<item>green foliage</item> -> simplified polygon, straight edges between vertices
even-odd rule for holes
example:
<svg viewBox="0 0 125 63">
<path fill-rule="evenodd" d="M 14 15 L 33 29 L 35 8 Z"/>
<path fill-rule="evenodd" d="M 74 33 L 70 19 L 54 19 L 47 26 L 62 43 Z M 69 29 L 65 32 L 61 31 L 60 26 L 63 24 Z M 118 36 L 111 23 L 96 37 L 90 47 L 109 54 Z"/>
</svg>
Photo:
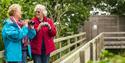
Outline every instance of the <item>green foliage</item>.
<svg viewBox="0 0 125 63">
<path fill-rule="evenodd" d="M 48 17 L 52 18 L 54 21 L 57 28 L 57 34 L 56 38 L 60 37 L 74 34 L 79 32 L 78 30 L 79 26 L 84 24 L 84 22 L 89 16 L 90 15 L 89 12 L 92 8 L 94 6 L 101 2 L 101 0 L 0 0 L 0 22 L 2 25 L 3 20 L 8 17 L 8 7 L 13 4 L 16 3 L 21 5 L 22 7 L 23 14 L 22 15 L 23 18 L 21 19 L 28 19 L 26 18 L 31 19 L 34 15 L 34 8 L 36 4 L 42 4 L 46 6 L 48 13 Z"/>
<path fill-rule="evenodd" d="M 105 52 L 104 50 L 100 56 L 101 60 L 96 62 L 97 63 L 125 63 L 125 57 L 120 55 L 117 55 L 107 51 L 106 49 Z M 93 63 L 93 61 L 89 61 L 88 63 Z"/>
<path fill-rule="evenodd" d="M 4 61 L 1 57 L 0 59 L 0 63 L 4 63 Z"/>
<path fill-rule="evenodd" d="M 37 4 L 42 4 L 46 6 L 47 8 L 48 13 L 48 17 L 52 18 L 56 24 L 57 28 L 57 37 L 70 35 L 76 33 L 78 33 L 77 28 L 78 30 L 79 25 L 83 25 L 83 21 L 87 19 L 89 16 L 89 12 L 93 4 L 93 2 L 97 2 L 95 0 L 91 1 L 87 0 L 82 1 L 82 0 L 77 1 L 73 0 L 0 0 L 0 9 L 1 13 L 0 14 L 1 14 L 0 18 L 0 22 L 3 22 L 3 18 L 4 19 L 8 17 L 7 10 L 8 12 L 8 8 L 11 4 L 16 3 L 20 4 L 22 6 L 23 16 L 22 15 L 23 19 L 29 18 L 30 20 L 34 15 L 34 6 Z"/>
<path fill-rule="evenodd" d="M 52 18 L 54 21 L 57 28 L 57 36 L 56 38 L 69 35 L 74 34 L 79 32 L 77 31 L 79 26 L 79 25 L 83 25 L 83 23 L 89 16 L 89 12 L 93 4 L 93 2 L 96 2 L 96 0 L 91 1 L 89 0 L 0 0 L 0 22 L 2 25 L 3 20 L 8 17 L 8 12 L 7 12 L 10 5 L 15 4 L 13 3 L 20 4 L 22 7 L 22 12 L 23 10 L 22 19 L 28 19 L 26 18 L 31 19 L 34 15 L 34 8 L 36 4 L 42 4 L 46 6 L 47 8 L 48 13 L 48 17 Z M 1 40 L 0 42 L 2 42 Z M 1 44 L 0 46 L 1 48 Z"/>
<path fill-rule="evenodd" d="M 111 13 L 111 14 L 120 15 L 125 15 L 125 6 L 124 8 L 125 4 L 125 0 L 100 0 L 102 1 L 98 4 L 94 6 L 104 11 L 107 11 Z"/>
<path fill-rule="evenodd" d="M 3 47 L 2 36 L 1 36 L 0 36 L 0 46 L 0 51 L 3 50 L 4 46 Z M 1 32 L 1 28 L 0 27 L 0 31 Z M 2 34 L 0 33 L 1 34 L 0 35 Z"/>
<path fill-rule="evenodd" d="M 100 55 L 101 60 L 102 59 L 106 57 L 110 57 L 114 56 L 114 54 L 109 52 L 110 51 L 104 50 Z"/>
</svg>

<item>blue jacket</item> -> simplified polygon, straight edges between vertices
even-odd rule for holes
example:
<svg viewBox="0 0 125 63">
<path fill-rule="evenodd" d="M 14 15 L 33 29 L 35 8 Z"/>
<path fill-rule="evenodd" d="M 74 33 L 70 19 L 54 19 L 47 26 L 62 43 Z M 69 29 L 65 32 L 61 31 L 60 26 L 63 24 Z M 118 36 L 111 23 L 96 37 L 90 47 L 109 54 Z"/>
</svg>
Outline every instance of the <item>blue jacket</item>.
<svg viewBox="0 0 125 63">
<path fill-rule="evenodd" d="M 26 36 L 28 36 L 29 39 L 35 38 L 34 37 L 36 34 L 35 29 L 29 29 L 28 27 L 24 26 L 20 29 L 19 28 L 17 25 L 18 24 L 13 23 L 10 18 L 6 19 L 4 22 L 4 26 L 2 30 L 2 36 L 5 48 L 5 57 L 6 61 L 22 61 L 22 44 L 21 46 L 22 42 L 22 39 Z M 32 50 L 28 49 L 30 55 L 31 55 L 31 51 Z M 29 46 L 28 48 L 30 48 Z"/>
</svg>

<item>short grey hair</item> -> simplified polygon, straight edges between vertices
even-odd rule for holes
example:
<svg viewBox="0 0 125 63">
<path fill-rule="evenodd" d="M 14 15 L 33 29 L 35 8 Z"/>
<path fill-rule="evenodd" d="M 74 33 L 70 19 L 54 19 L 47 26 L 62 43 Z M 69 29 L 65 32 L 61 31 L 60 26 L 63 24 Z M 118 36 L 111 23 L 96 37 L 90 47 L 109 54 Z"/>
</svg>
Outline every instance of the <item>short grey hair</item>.
<svg viewBox="0 0 125 63">
<path fill-rule="evenodd" d="M 45 6 L 40 4 L 37 4 L 35 7 L 34 11 L 37 11 L 37 9 L 43 10 L 42 11 L 45 16 L 47 16 L 47 11 Z"/>
<path fill-rule="evenodd" d="M 21 6 L 18 4 L 12 4 L 9 8 L 8 12 L 10 16 L 13 16 L 15 11 L 18 10 L 22 11 L 21 10 Z"/>
</svg>

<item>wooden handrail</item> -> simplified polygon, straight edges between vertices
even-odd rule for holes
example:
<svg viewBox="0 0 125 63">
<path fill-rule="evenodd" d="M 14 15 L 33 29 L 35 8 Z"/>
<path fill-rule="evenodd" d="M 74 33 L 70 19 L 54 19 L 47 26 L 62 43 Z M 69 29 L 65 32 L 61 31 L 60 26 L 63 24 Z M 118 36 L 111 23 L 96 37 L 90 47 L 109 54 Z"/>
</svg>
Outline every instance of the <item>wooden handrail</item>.
<svg viewBox="0 0 125 63">
<path fill-rule="evenodd" d="M 0 57 L 1 59 L 4 55 L 3 54 L 4 51 L 0 51 Z"/>
<path fill-rule="evenodd" d="M 60 38 L 53 40 L 56 42 L 54 43 L 59 43 L 60 45 L 60 48 L 51 53 L 50 57 L 51 55 L 51 57 L 55 55 L 58 55 L 61 57 L 59 58 L 52 63 L 58 63 L 71 54 L 71 53 L 79 48 L 85 43 L 86 39 L 86 33 L 84 32 L 82 33 L 81 33 L 74 35 Z M 68 49 L 68 52 L 64 55 L 61 54 L 61 52 L 66 51 L 64 50 Z M 66 41 L 67 43 L 67 45 L 63 46 L 61 46 L 63 43 L 64 42 Z M 74 39 L 74 42 L 72 43 L 71 44 L 71 39 Z M 73 46 L 74 46 L 74 49 L 73 50 L 69 49 Z M 78 43 L 80 46 L 77 46 Z M 80 37 L 79 38 L 79 39 L 76 38 Z M 59 53 L 60 54 L 58 54 L 58 53 Z"/>
<path fill-rule="evenodd" d="M 125 32 L 102 32 L 105 34 L 125 34 Z"/>
<path fill-rule="evenodd" d="M 67 40 L 73 38 L 87 34 L 84 32 L 82 33 L 81 33 L 70 36 L 59 38 L 54 40 L 55 43 L 58 42 L 65 40 Z"/>
<path fill-rule="evenodd" d="M 112 42 L 111 45 L 113 43 L 114 45 L 114 41 L 111 40 L 113 39 L 114 40 L 115 38 L 115 42 L 117 40 L 121 42 L 125 42 L 125 35 L 124 37 L 125 33 L 125 32 L 103 32 L 101 33 L 90 41 L 88 42 L 83 46 L 71 55 L 66 58 L 62 61 L 60 62 L 63 63 L 86 63 L 90 60 L 91 60 L 95 61 L 99 59 L 99 56 L 102 50 L 106 48 L 105 47 L 108 47 L 106 46 L 104 47 L 105 43 L 104 45 L 105 41 L 104 43 L 105 40 L 104 39 L 110 40 L 110 42 Z M 111 48 L 112 48 L 112 49 L 117 47 L 118 48 L 125 48 L 125 46 L 112 46 L 112 47 L 111 46 L 107 48 Z M 121 43 L 116 43 L 117 45 Z M 109 44 L 110 44 L 110 43 L 106 43 Z M 121 44 L 123 45 L 123 43 Z"/>
<path fill-rule="evenodd" d="M 59 46 L 59 48 L 53 52 L 52 52 L 50 56 L 51 56 L 51 58 L 54 56 L 58 55 L 59 57 L 60 58 L 53 60 L 52 58 L 52 62 L 54 63 L 58 63 L 64 59 L 66 57 L 71 54 L 71 53 L 79 48 L 85 43 L 86 39 L 86 33 L 85 32 L 81 33 L 70 36 L 60 38 L 54 39 L 55 44 L 61 44 L 56 46 Z M 67 48 L 68 50 L 68 52 L 63 55 L 62 56 L 63 50 L 64 52 Z M 4 51 L 0 52 L 0 58 L 4 57 L 3 56 L 3 52 Z M 64 46 L 62 46 L 63 42 L 67 41 L 66 42 L 68 43 Z M 72 46 L 76 47 L 72 50 L 70 49 Z M 74 40 L 72 44 L 71 42 L 71 38 L 72 39 Z M 79 46 L 76 45 L 80 44 L 79 45 Z M 27 62 L 30 63 L 32 62 Z M 79 39 L 78 40 L 78 38 L 79 38 Z"/>
<path fill-rule="evenodd" d="M 98 60 L 98 58 L 102 50 L 104 49 L 103 44 L 104 40 L 103 39 L 103 33 L 100 33 L 99 35 L 90 41 L 88 42 L 83 46 L 75 52 L 66 58 L 62 61 L 59 63 L 76 63 L 74 62 L 80 63 L 78 62 L 83 63 L 87 63 L 87 61 L 92 60 Z"/>
<path fill-rule="evenodd" d="M 103 39 L 109 39 L 107 40 L 111 39 L 109 40 L 114 39 L 112 40 L 116 39 L 121 41 L 122 42 L 123 42 L 125 41 L 121 39 L 125 39 L 125 37 L 123 36 L 118 37 L 120 36 L 118 35 L 122 35 L 125 34 L 125 32 L 103 32 L 98 35 L 90 41 L 88 42 L 86 42 L 86 33 L 85 32 L 81 33 L 75 35 L 59 38 L 54 40 L 56 45 L 57 44 L 60 44 L 58 45 L 59 47 L 59 48 L 53 52 L 52 52 L 50 56 L 51 56 L 51 58 L 54 56 L 58 55 L 59 56 L 58 59 L 51 60 L 54 62 L 52 63 L 80 63 L 78 62 L 83 63 L 87 63 L 87 61 L 92 60 L 94 61 L 99 59 L 99 56 L 101 52 L 106 46 L 104 47 L 105 44 L 104 43 L 107 42 Z M 3 51 L 0 51 L 0 58 L 4 57 L 3 56 Z M 109 45 L 113 43 L 113 44 L 116 42 L 112 41 L 107 41 L 109 42 L 113 42 L 111 43 L 105 43 L 108 44 L 109 44 Z M 62 53 L 66 50 L 68 50 L 68 52 L 63 55 Z M 67 44 L 65 46 L 61 46 L 66 42 Z M 117 35 L 115 36 L 105 36 L 107 35 Z M 74 49 L 72 50 L 69 48 L 73 47 L 74 45 Z M 110 48 L 116 48 L 116 46 L 112 47 L 110 45 Z M 122 46 L 117 48 L 125 48 L 125 45 L 124 47 Z M 116 41 L 118 45 L 119 44 L 121 43 Z M 79 46 L 76 45 L 80 44 L 79 45 Z M 73 43 L 72 41 L 73 38 Z M 30 63 L 29 61 L 28 63 Z"/>
</svg>

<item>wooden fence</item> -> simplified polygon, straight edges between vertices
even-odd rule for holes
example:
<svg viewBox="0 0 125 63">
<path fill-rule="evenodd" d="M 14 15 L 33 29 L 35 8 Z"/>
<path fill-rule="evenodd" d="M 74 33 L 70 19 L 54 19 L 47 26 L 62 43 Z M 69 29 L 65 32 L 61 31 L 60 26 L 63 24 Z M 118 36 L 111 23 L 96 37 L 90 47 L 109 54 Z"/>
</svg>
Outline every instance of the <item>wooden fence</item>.
<svg viewBox="0 0 125 63">
<path fill-rule="evenodd" d="M 59 63 L 86 63 L 90 60 L 91 60 L 95 61 L 99 59 L 99 56 L 101 52 L 104 48 L 104 42 L 103 33 L 100 33 L 100 34 L 90 41 L 88 42 L 83 46 L 71 55 L 66 58 L 62 61 Z"/>
<path fill-rule="evenodd" d="M 50 56 L 51 56 L 51 58 L 50 63 L 58 63 L 63 60 L 65 59 L 63 58 L 65 58 L 74 52 L 86 43 L 86 33 L 84 32 L 82 33 L 81 33 L 74 35 L 60 38 L 54 40 L 54 41 L 56 45 L 57 50 L 56 50 L 53 52 L 52 52 Z M 3 58 L 3 51 L 0 51 L 0 58 Z M 31 61 L 29 62 L 27 63 L 34 63 Z"/>
<path fill-rule="evenodd" d="M 86 63 L 90 60 L 96 61 L 99 60 L 100 52 L 101 54 L 102 50 L 107 49 L 118 49 L 125 48 L 125 32 L 103 32 L 101 33 L 91 40 L 87 42 L 86 41 L 86 33 L 82 33 L 74 35 L 61 38 L 56 39 L 54 40 L 57 48 L 57 50 L 55 50 L 55 51 L 51 53 L 51 58 L 50 63 Z M 0 54 L 0 58 L 4 57 L 3 56 L 3 51 L 1 51 Z M 31 62 L 27 62 L 29 63 L 33 63 L 32 60 Z"/>
<path fill-rule="evenodd" d="M 90 16 L 89 20 L 84 23 L 84 32 L 86 32 L 87 38 L 89 40 L 91 40 L 92 39 L 100 33 L 105 32 L 125 32 L 125 24 L 124 26 L 125 22 L 125 16 L 113 16 L 109 15 L 111 16 Z M 94 27 L 97 26 L 97 27 L 95 30 Z"/>
<path fill-rule="evenodd" d="M 104 36 L 105 46 L 106 49 L 125 49 L 125 32 L 104 32 Z"/>
</svg>

